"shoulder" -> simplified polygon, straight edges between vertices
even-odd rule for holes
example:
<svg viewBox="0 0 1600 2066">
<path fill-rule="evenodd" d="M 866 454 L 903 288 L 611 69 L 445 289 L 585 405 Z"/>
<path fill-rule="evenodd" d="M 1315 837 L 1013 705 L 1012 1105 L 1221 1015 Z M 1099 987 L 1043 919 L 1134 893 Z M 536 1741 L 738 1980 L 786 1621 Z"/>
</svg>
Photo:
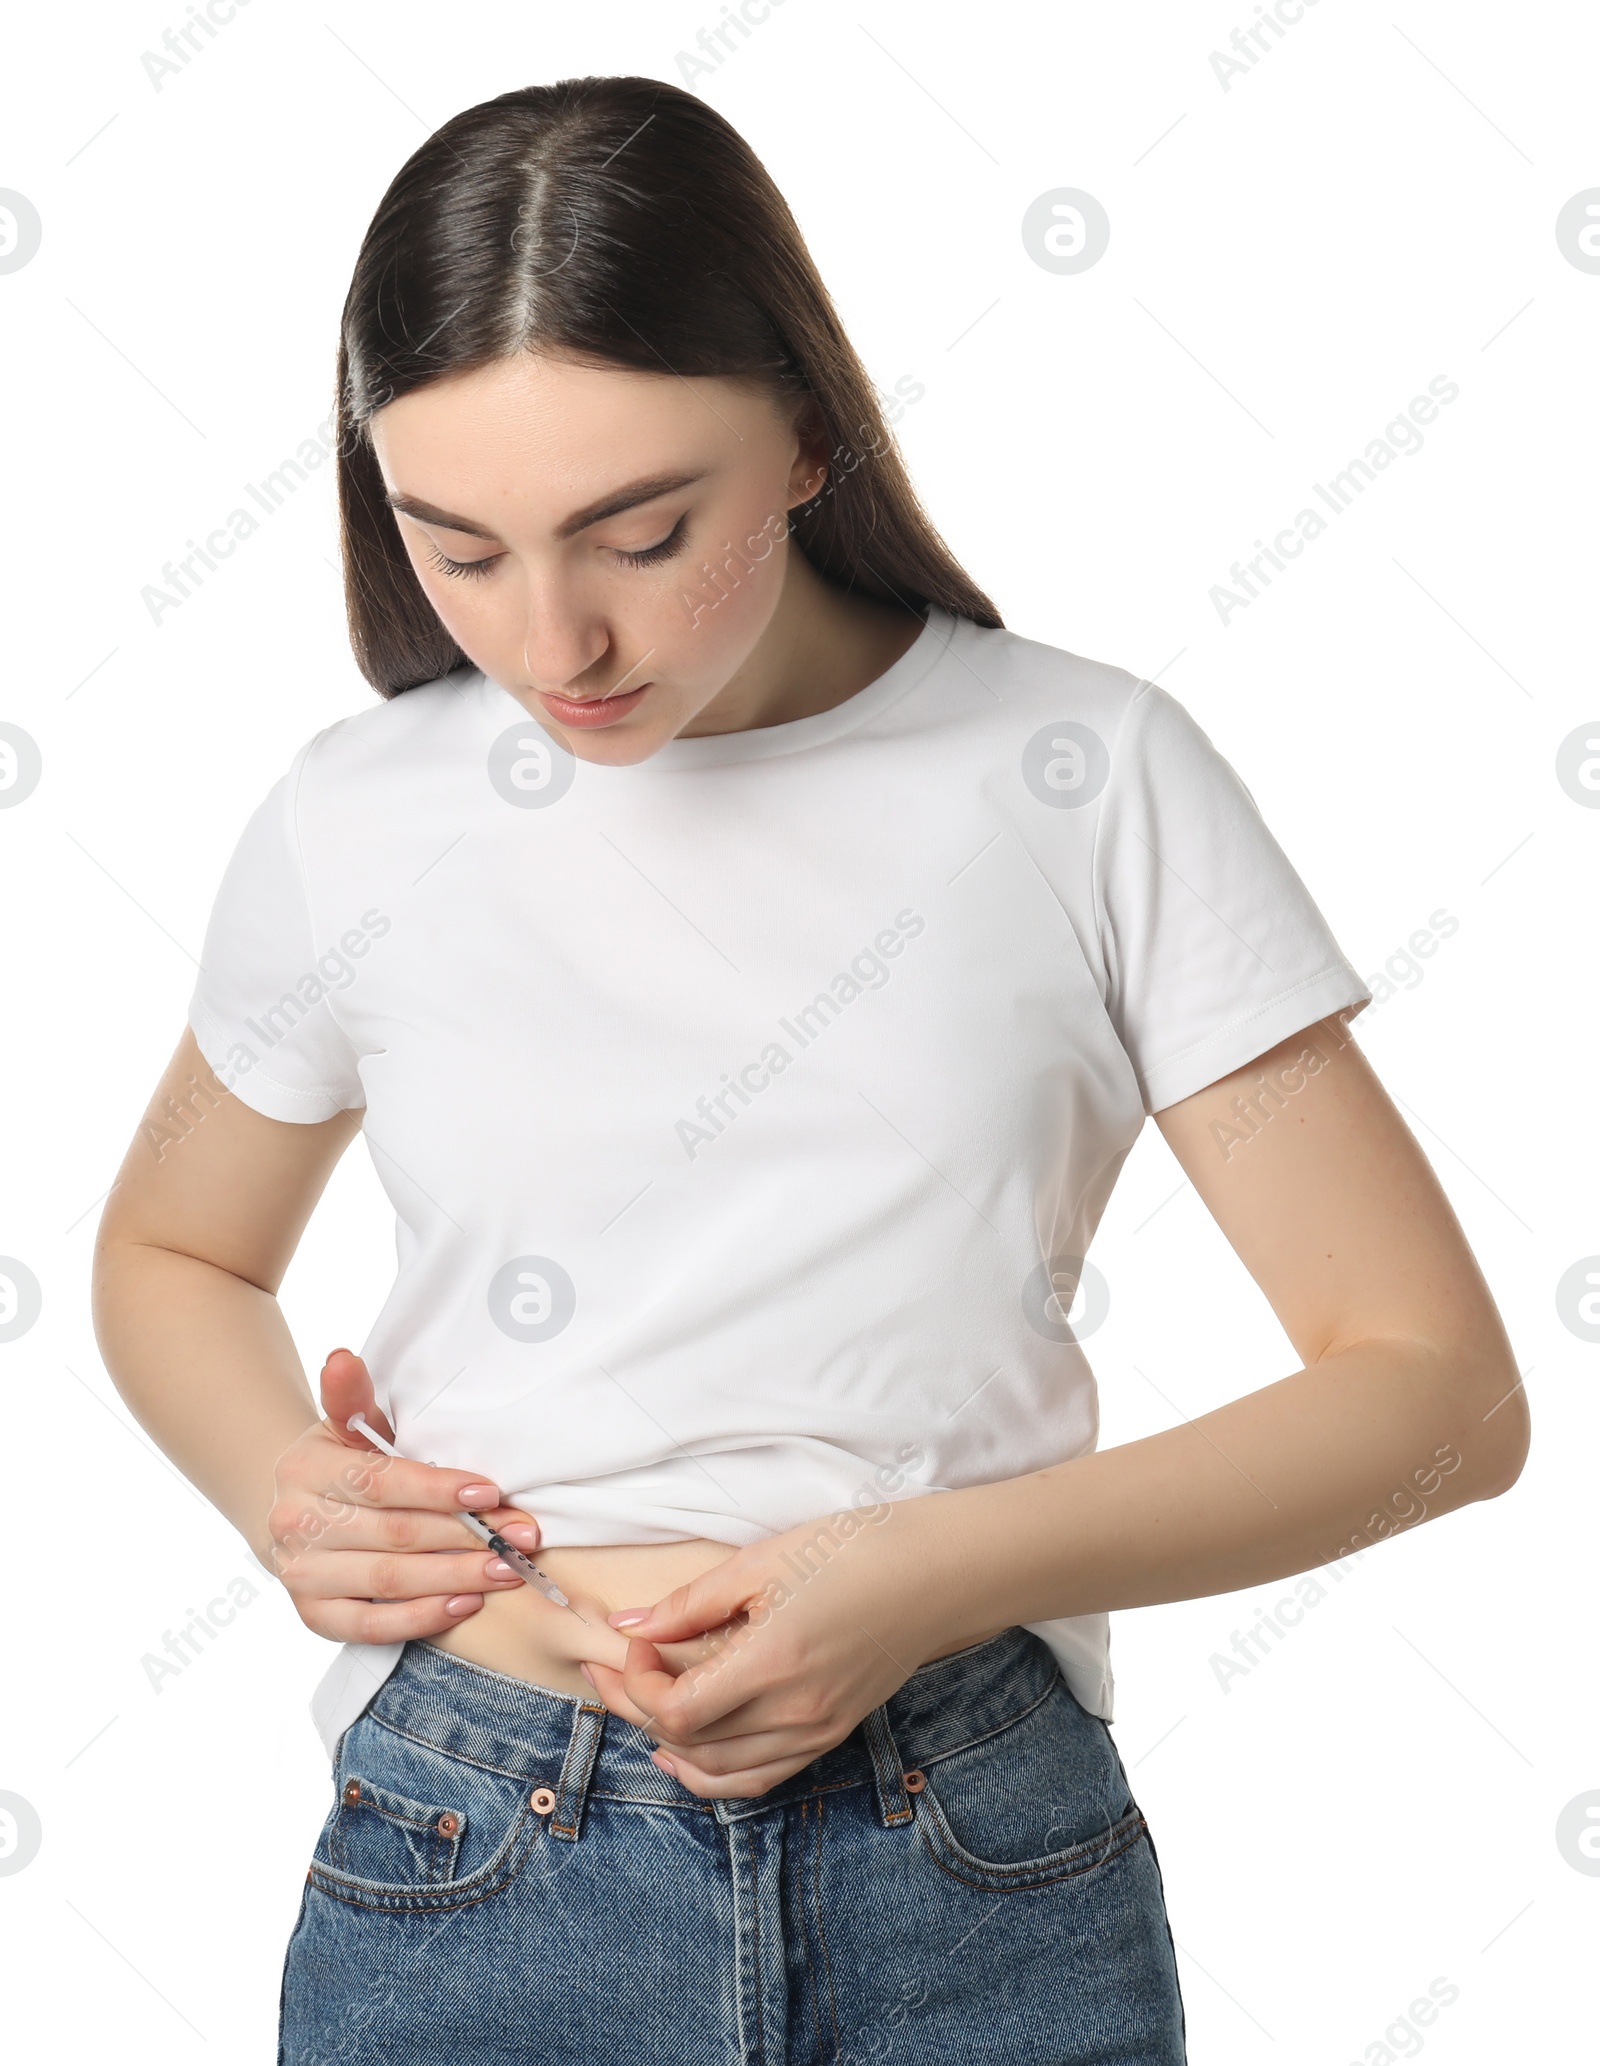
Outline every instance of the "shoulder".
<svg viewBox="0 0 1600 2066">
<path fill-rule="evenodd" d="M 286 773 L 291 807 L 296 816 L 359 807 L 365 800 L 403 808 L 407 800 L 439 785 L 454 763 L 466 768 L 480 764 L 487 736 L 516 718 L 510 700 L 477 669 L 465 669 L 418 686 L 330 724 L 303 743 Z"/>
<path fill-rule="evenodd" d="M 1159 685 L 1124 666 L 1009 631 L 958 620 L 941 673 L 945 703 L 987 734 L 987 754 L 1009 760 L 1027 786 L 1046 802 L 1081 807 L 1148 768 L 1185 764 L 1211 744 L 1182 704 Z M 1065 769 L 1062 755 L 1075 765 Z"/>
<path fill-rule="evenodd" d="M 330 724 L 305 742 L 295 760 L 324 780 L 357 765 L 400 765 L 436 749 L 442 742 L 471 728 L 471 720 L 486 704 L 485 690 L 493 691 L 479 670 L 465 669 L 407 690 Z"/>
<path fill-rule="evenodd" d="M 944 669 L 953 679 L 966 674 L 973 695 L 1003 717 L 1008 729 L 1031 723 L 1041 727 L 1063 718 L 1093 727 L 1110 751 L 1142 698 L 1165 693 L 1127 668 L 999 627 L 987 627 L 959 618 Z"/>
</svg>

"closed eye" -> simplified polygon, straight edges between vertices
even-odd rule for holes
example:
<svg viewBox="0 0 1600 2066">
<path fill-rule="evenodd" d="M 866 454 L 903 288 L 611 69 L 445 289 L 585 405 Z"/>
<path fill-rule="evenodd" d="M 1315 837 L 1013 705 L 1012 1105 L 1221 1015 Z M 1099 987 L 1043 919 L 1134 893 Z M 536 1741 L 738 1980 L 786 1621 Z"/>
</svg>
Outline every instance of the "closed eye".
<svg viewBox="0 0 1600 2066">
<path fill-rule="evenodd" d="M 429 556 L 431 563 L 442 572 L 453 577 L 482 577 L 503 555 L 492 555 L 482 559 L 468 562 L 460 562 L 448 558 L 430 543 Z"/>
<path fill-rule="evenodd" d="M 675 556 L 685 548 L 687 512 L 685 512 L 664 539 L 652 546 L 635 551 L 619 548 L 611 548 L 616 558 L 625 565 L 643 567 L 658 564 Z M 482 578 L 504 555 L 498 554 L 467 562 L 450 559 L 429 543 L 429 562 L 442 573 L 453 578 Z"/>
<path fill-rule="evenodd" d="M 659 563 L 674 556 L 683 549 L 686 539 L 687 512 L 683 513 L 668 536 L 654 546 L 636 551 L 615 548 L 616 557 L 624 563 L 633 566 L 645 566 Z"/>
</svg>

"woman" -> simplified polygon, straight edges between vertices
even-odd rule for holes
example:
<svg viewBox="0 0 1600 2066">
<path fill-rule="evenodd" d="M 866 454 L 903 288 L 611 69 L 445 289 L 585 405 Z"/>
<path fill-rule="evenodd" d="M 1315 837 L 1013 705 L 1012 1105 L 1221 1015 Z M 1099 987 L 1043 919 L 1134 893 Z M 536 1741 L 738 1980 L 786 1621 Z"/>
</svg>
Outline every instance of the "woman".
<svg viewBox="0 0 1600 2066">
<path fill-rule="evenodd" d="M 743 141 L 692 96 L 626 77 L 509 92 L 450 121 L 402 168 L 365 237 L 343 318 L 336 394 L 348 605 L 356 657 L 383 701 L 308 741 L 248 825 L 218 895 L 186 1033 L 152 1106 L 172 1147 L 130 1150 L 99 1237 L 96 1314 L 108 1365 L 143 1424 L 280 1574 L 307 1626 L 343 1645 L 316 1705 L 335 1783 L 284 1968 L 281 2060 L 1182 2060 L 1183 2014 L 1154 1849 L 1109 1732 L 1108 1611 L 1259 1585 L 1346 1555 L 1426 1482 L 1431 1514 L 1506 1490 L 1522 1467 L 1527 1422 L 1506 1332 L 1434 1175 L 1345 1030 L 1369 995 L 1234 773 L 1176 700 L 1119 669 L 1011 635 L 927 522 L 789 212 Z M 1124 1158 L 1149 1114 L 1280 1318 L 1304 1368 L 1195 1422 L 1099 1454 L 1086 1335 L 1106 1306 L 1086 1249 Z M 274 1294 L 331 1167 L 360 1130 L 397 1211 L 399 1272 L 363 1353 L 329 1356 L 318 1417 Z M 565 1604 L 471 1541 L 457 1509 L 476 1508 L 564 1594 Z"/>
</svg>

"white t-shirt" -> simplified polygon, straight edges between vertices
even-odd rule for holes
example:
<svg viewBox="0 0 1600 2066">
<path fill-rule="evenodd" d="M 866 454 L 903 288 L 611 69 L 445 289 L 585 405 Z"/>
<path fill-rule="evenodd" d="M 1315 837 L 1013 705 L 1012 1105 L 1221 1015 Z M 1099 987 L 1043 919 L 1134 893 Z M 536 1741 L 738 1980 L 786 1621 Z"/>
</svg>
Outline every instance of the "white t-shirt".
<svg viewBox="0 0 1600 2066">
<path fill-rule="evenodd" d="M 362 1350 L 403 1453 L 488 1474 L 555 1546 L 709 1539 L 740 1546 L 815 1520 L 829 1555 L 894 1499 L 1010 1478 L 1094 1449 L 1096 1384 L 1081 1344 L 1104 1316 L 1104 1280 L 1080 1262 L 1145 1115 L 1182 1099 L 1323 1016 L 1370 997 L 1237 775 L 1177 700 L 1125 671 L 931 608 L 915 644 L 877 680 L 831 710 L 767 728 L 672 740 L 634 767 L 583 763 L 481 671 L 442 678 L 326 728 L 303 747 L 247 825 L 218 892 L 190 1017 L 202 1051 L 239 1098 L 271 1118 L 312 1123 L 363 1106 L 369 1151 L 397 1213 L 398 1274 Z M 1107 1616 L 1033 1623 L 1085 1707 L 1112 1716 Z M 328 1753 L 400 1656 L 400 1645 L 343 1647 L 312 1705 Z"/>
</svg>

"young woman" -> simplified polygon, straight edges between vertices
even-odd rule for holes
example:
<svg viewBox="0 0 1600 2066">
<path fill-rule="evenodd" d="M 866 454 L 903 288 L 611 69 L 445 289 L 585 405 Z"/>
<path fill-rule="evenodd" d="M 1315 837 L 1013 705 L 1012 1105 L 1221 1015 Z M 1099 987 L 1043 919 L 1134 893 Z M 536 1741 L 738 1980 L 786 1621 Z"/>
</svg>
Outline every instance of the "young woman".
<svg viewBox="0 0 1600 2066">
<path fill-rule="evenodd" d="M 1519 1474 L 1527 1425 L 1507 1335 L 1439 1184 L 1345 1028 L 1368 994 L 1234 772 L 1175 699 L 1119 669 L 1010 634 L 927 522 L 787 207 L 745 144 L 704 104 L 656 81 L 597 78 L 508 93 L 446 123 L 398 174 L 367 232 L 342 320 L 337 391 L 339 485 L 353 648 L 381 703 L 308 741 L 250 821 L 220 889 L 183 1042 L 105 1212 L 96 1293 L 106 1363 L 143 1424 L 281 1576 L 307 1626 L 343 1645 L 317 1701 L 334 1787 L 284 1968 L 281 2061 L 1043 2061 L 1181 2061 L 1184 2021 L 1155 1851 L 1109 1732 L 1108 1610 L 1252 1587 L 1327 1563 L 1413 1515 L 1497 1495 Z M 1094 1380 L 1081 1347 L 1106 1298 L 1085 1253 L 1123 1160 L 1149 1114 L 1280 1318 L 1303 1368 L 1196 1421 L 1097 1454 Z M 363 1351 L 327 1359 L 319 1418 L 274 1294 L 332 1165 L 361 1131 L 398 1215 L 398 1277 Z M 477 1508 L 565 1594 L 564 1605 L 472 1540 L 457 1509 Z"/>
</svg>

